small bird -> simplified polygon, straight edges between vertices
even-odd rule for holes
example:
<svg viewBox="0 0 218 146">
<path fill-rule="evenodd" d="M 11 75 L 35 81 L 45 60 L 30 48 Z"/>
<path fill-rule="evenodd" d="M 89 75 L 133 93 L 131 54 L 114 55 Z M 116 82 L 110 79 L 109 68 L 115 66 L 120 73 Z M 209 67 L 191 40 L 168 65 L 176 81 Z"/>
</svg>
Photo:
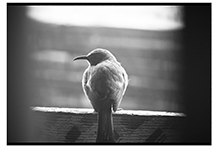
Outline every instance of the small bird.
<svg viewBox="0 0 218 146">
<path fill-rule="evenodd" d="M 84 59 L 89 62 L 89 66 L 85 71 L 83 75 L 82 83 L 83 91 L 90 101 L 94 110 L 94 111 L 98 113 L 98 129 L 96 142 L 115 142 L 114 135 L 113 121 L 112 114 L 112 108 L 115 113 L 117 111 L 126 90 L 128 83 L 128 76 L 125 70 L 117 60 L 113 54 L 107 50 L 101 48 L 97 48 L 92 51 L 87 55 L 75 57 L 74 60 Z"/>
</svg>

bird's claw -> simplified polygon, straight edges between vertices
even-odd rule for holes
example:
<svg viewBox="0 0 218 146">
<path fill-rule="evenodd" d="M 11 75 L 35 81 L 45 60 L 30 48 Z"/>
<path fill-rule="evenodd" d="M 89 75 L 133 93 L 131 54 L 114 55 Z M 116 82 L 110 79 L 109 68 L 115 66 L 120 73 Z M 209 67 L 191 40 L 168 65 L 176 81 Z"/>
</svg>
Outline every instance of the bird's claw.
<svg viewBox="0 0 218 146">
<path fill-rule="evenodd" d="M 123 108 L 118 108 L 117 111 L 119 111 L 123 110 Z"/>
</svg>

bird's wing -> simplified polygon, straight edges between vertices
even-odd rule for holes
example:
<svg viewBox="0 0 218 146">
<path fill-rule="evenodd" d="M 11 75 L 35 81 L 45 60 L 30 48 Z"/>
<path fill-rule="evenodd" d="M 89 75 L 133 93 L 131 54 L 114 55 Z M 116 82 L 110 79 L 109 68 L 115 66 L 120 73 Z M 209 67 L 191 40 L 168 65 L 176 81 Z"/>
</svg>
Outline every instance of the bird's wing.
<svg viewBox="0 0 218 146">
<path fill-rule="evenodd" d="M 90 76 L 91 75 L 90 70 L 91 72 L 90 68 L 87 68 L 84 73 L 83 76 L 82 84 L 84 92 L 86 96 L 90 101 L 95 111 L 97 112 L 99 107 L 98 106 L 99 104 L 97 100 L 99 97 L 99 95 L 92 91 L 92 90 L 89 84 Z"/>
<path fill-rule="evenodd" d="M 110 99 L 112 103 L 113 107 L 113 110 L 116 111 L 121 101 L 127 86 L 128 82 L 127 78 L 128 78 L 126 73 L 124 69 L 119 63 L 115 62 L 106 61 L 102 63 L 97 65 L 94 72 L 92 74 L 91 84 L 91 88 L 93 88 L 92 92 L 93 91 L 95 91 L 95 94 L 100 95 L 98 96 L 102 99 Z"/>
<path fill-rule="evenodd" d="M 124 68 L 121 66 L 123 79 L 124 79 L 123 90 L 123 96 L 127 88 L 129 79 L 128 80 L 128 76 Z"/>
<path fill-rule="evenodd" d="M 127 86 L 128 82 L 128 78 L 126 73 L 124 69 L 120 64 L 116 62 L 104 61 L 96 66 L 87 68 L 85 72 L 84 71 L 83 83 L 83 87 L 84 91 L 91 102 L 94 109 L 95 109 L 97 112 L 99 107 L 97 105 L 101 104 L 100 102 L 103 100 L 110 100 L 112 105 L 113 105 L 113 110 L 116 111 L 121 101 Z"/>
</svg>

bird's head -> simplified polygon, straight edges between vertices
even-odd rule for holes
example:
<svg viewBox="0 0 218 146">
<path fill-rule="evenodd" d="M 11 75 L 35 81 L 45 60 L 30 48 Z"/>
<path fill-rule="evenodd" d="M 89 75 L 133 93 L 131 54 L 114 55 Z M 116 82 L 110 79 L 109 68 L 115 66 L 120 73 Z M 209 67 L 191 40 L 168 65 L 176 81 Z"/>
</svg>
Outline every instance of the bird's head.
<svg viewBox="0 0 218 146">
<path fill-rule="evenodd" d="M 74 61 L 77 60 L 83 59 L 87 60 L 90 64 L 92 66 L 94 66 L 103 61 L 108 60 L 112 60 L 116 61 L 116 59 L 114 55 L 112 53 L 105 49 L 98 48 L 96 49 L 95 49 L 86 55 L 76 57 L 75 59 L 74 57 Z"/>
</svg>

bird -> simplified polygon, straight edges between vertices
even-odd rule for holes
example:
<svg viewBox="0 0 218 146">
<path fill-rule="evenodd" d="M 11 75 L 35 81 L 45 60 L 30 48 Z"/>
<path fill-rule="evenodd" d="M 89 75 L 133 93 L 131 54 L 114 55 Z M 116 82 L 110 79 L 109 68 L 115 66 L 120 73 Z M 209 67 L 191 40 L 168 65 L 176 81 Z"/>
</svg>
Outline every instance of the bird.
<svg viewBox="0 0 218 146">
<path fill-rule="evenodd" d="M 120 109 L 119 106 L 121 102 L 128 85 L 128 76 L 125 70 L 121 65 L 121 63 L 117 61 L 116 57 L 109 51 L 105 49 L 100 48 L 96 48 L 86 55 L 78 56 L 73 59 L 75 60 L 87 60 L 89 64 L 88 68 L 84 71 L 82 80 L 82 84 L 83 90 L 86 96 L 89 100 L 91 104 L 94 109 L 94 112 L 97 112 L 98 118 L 98 125 L 96 142 L 116 142 L 114 136 L 114 132 L 112 112 L 115 112 Z"/>
</svg>

